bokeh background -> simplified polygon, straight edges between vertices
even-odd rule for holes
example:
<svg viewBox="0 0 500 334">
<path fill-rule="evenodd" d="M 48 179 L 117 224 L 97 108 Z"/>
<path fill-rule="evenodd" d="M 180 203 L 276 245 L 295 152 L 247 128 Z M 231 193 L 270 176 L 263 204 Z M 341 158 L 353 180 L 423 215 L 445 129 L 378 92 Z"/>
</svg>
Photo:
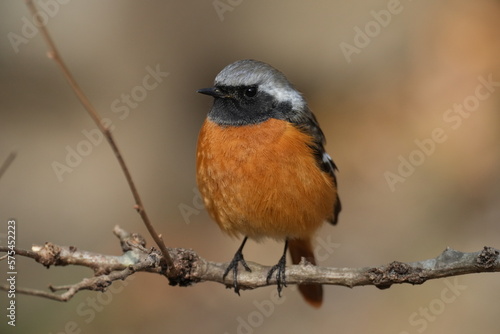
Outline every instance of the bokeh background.
<svg viewBox="0 0 500 334">
<path fill-rule="evenodd" d="M 195 152 L 197 133 L 212 101 L 194 91 L 211 85 L 216 74 L 226 65 L 238 59 L 251 58 L 266 61 L 281 70 L 305 94 L 328 139 L 327 149 L 340 168 L 338 178 L 343 207 L 338 227 L 325 226 L 318 235 L 333 244 L 320 265 L 340 267 L 376 266 L 394 261 L 416 261 L 438 256 L 447 246 L 463 251 L 477 251 L 486 245 L 500 248 L 500 1 L 492 1 L 296 1 L 120 1 L 74 0 L 65 4 L 44 0 L 50 32 L 71 71 L 100 113 L 114 124 L 114 132 L 152 219 L 169 246 L 191 248 L 207 259 L 223 262 L 230 259 L 240 242 L 222 234 L 204 211 L 196 207 Z M 480 274 L 427 282 L 420 286 L 401 285 L 382 291 L 374 287 L 325 287 L 325 303 L 320 310 L 311 309 L 291 287 L 277 305 L 271 300 L 273 287 L 243 292 L 240 297 L 216 283 L 204 283 L 188 288 L 170 287 L 163 277 L 139 273 L 104 295 L 84 291 L 66 304 L 17 294 L 17 327 L 6 326 L 6 295 L 1 293 L 0 332 L 5 333 L 303 333 L 498 333 L 499 274 Z M 85 132 L 96 128 L 75 97 L 55 64 L 46 57 L 46 47 L 40 35 L 27 27 L 32 20 L 23 1 L 0 1 L 0 162 L 13 150 L 18 156 L 0 180 L 0 242 L 4 243 L 8 218 L 17 219 L 17 246 L 24 248 L 47 241 L 108 254 L 119 254 L 119 244 L 111 232 L 114 225 L 146 235 L 123 176 L 107 143 L 92 145 L 89 153 L 59 180 L 53 168 L 54 162 L 64 164 L 69 150 L 85 147 Z M 32 261 L 18 258 L 17 286 L 36 288 L 73 283 L 92 273 L 88 269 L 67 267 L 46 269 Z M 283 245 L 269 241 L 247 245 L 245 258 L 263 264 L 275 264 Z M 139 91 L 148 68 L 157 68 L 170 74 L 125 112 L 122 97 Z M 416 141 L 426 141 L 438 127 L 446 138 L 419 161 Z M 419 164 L 401 181 L 389 186 L 387 172 L 397 173 L 401 160 L 413 157 Z M 481 78 L 495 82 L 484 99 L 474 99 Z M 451 110 L 466 102 L 473 111 L 461 115 Z M 5 283 L 6 262 L 0 262 L 0 277 Z M 21 44 L 13 45 L 12 38 L 28 36 Z M 367 28 L 369 36 L 358 35 Z"/>
</svg>

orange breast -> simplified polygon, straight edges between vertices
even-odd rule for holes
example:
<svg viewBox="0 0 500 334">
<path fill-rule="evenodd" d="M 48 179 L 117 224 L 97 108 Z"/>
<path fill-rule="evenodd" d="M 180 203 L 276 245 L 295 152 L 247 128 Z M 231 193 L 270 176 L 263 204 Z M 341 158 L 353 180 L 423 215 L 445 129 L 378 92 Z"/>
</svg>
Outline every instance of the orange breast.
<svg viewBox="0 0 500 334">
<path fill-rule="evenodd" d="M 259 124 L 236 127 L 225 127 L 206 120 L 200 132 L 197 153 L 197 182 L 207 210 L 223 231 L 234 236 L 241 234 L 257 239 L 264 237 L 280 239 L 288 237 L 302 238 L 310 236 L 326 219 L 332 217 L 336 191 L 331 178 L 319 168 L 308 144 L 312 141 L 311 137 L 299 131 L 292 125 L 284 121 L 272 119 Z"/>
</svg>

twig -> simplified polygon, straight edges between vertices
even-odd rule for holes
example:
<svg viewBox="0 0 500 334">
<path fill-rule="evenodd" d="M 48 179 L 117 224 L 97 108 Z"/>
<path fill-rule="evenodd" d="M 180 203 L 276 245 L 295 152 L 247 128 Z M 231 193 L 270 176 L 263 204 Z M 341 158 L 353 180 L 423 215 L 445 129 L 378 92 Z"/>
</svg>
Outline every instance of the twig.
<svg viewBox="0 0 500 334">
<path fill-rule="evenodd" d="M 422 284 L 428 280 L 474 273 L 493 272 L 500 272 L 499 250 L 485 246 L 480 252 L 464 253 L 448 248 L 435 258 L 417 262 L 407 263 L 395 261 L 388 264 L 376 267 L 346 268 L 331 268 L 312 265 L 304 260 L 299 264 L 286 267 L 287 284 L 315 283 L 351 287 L 373 285 L 381 289 L 389 288 L 393 284 Z M 140 235 L 129 233 L 116 226 L 114 232 L 119 237 L 124 254 L 120 256 L 103 255 L 79 250 L 73 247 L 60 246 L 48 243 L 43 246 L 34 246 L 33 251 L 16 250 L 16 254 L 31 258 L 46 266 L 55 265 L 78 265 L 93 268 L 97 276 L 83 279 L 80 283 L 51 288 L 52 292 L 66 290 L 62 295 L 35 290 L 17 289 L 18 292 L 66 302 L 80 290 L 91 290 L 104 291 L 114 280 L 122 280 L 138 271 L 165 275 L 161 267 L 159 254 L 147 250 Z M 207 261 L 191 250 L 176 248 L 169 250 L 175 264 L 176 277 L 169 274 L 168 278 L 171 285 L 187 286 L 206 281 L 217 282 L 231 288 L 233 282 L 231 274 L 224 281 L 223 274 L 228 264 Z M 241 289 L 253 289 L 276 284 L 275 280 L 266 281 L 269 267 L 246 261 L 253 272 L 239 271 L 238 282 Z M 0 252 L 8 252 L 8 247 L 2 245 Z M 0 286 L 0 290 L 8 290 L 8 286 Z"/>
<path fill-rule="evenodd" d="M 135 208 L 140 215 L 150 234 L 159 248 L 163 256 L 165 263 L 169 271 L 174 267 L 172 259 L 168 252 L 161 235 L 158 234 L 152 224 L 147 214 L 138 191 L 122 155 L 109 129 L 103 125 L 101 117 L 81 89 L 62 59 L 47 29 L 43 23 L 39 21 L 37 25 L 40 29 L 41 34 L 48 45 L 48 57 L 54 60 L 60 68 L 73 91 L 105 137 L 110 145 L 120 165 L 134 198 L 136 204 Z M 26 2 L 29 9 L 35 20 L 39 20 L 39 16 L 35 14 L 39 11 L 32 0 L 27 0 Z"/>
<path fill-rule="evenodd" d="M 141 271 L 142 267 L 152 265 L 151 263 L 143 262 L 138 265 L 129 267 L 123 270 L 114 272 L 108 275 L 102 275 L 91 278 L 86 278 L 76 284 L 61 286 L 49 286 L 50 292 L 40 290 L 24 288 L 16 288 L 16 292 L 27 295 L 42 297 L 63 302 L 70 300 L 77 293 L 82 290 L 88 290 L 104 292 L 107 287 L 111 285 L 113 281 L 119 280 L 123 280 L 137 271 Z M 10 286 L 6 285 L 0 286 L 0 290 L 9 291 Z M 67 291 L 59 295 L 53 292 L 62 290 Z"/>
<path fill-rule="evenodd" d="M 4 161 L 0 167 L 0 179 L 6 171 L 10 166 L 15 159 L 17 155 L 16 152 L 11 152 Z"/>
</svg>

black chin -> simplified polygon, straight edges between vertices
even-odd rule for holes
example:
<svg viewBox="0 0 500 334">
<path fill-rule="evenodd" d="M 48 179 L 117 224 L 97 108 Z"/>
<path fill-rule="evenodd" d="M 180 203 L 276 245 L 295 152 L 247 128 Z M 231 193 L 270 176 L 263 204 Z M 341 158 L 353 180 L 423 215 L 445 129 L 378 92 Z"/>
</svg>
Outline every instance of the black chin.
<svg viewBox="0 0 500 334">
<path fill-rule="evenodd" d="M 256 113 L 254 108 L 247 109 L 240 106 L 236 105 L 234 100 L 229 99 L 215 99 L 214 104 L 208 116 L 211 120 L 220 125 L 229 126 L 240 126 L 260 123 L 269 119 L 271 115 Z"/>
</svg>

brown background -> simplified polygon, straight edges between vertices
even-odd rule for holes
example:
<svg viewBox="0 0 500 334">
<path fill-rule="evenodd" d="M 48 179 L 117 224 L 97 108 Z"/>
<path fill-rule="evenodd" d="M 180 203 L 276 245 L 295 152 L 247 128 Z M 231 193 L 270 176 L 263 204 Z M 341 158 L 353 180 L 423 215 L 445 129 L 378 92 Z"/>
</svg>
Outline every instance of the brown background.
<svg viewBox="0 0 500 334">
<path fill-rule="evenodd" d="M 340 168 L 339 185 L 344 207 L 338 227 L 325 226 L 318 235 L 335 244 L 333 253 L 323 259 L 321 265 L 341 267 L 380 265 L 394 260 L 415 261 L 435 257 L 448 246 L 464 251 L 476 251 L 487 245 L 500 248 L 500 114 L 500 86 L 454 129 L 443 118 L 448 109 L 473 97 L 480 76 L 500 82 L 500 3 L 496 1 L 400 1 L 398 14 L 391 15 L 390 22 L 373 33 L 370 43 L 347 61 L 340 48 L 342 42 L 354 45 L 355 28 L 378 27 L 372 13 L 387 9 L 389 1 L 234 1 L 221 22 L 212 1 L 72 1 L 59 7 L 47 25 L 70 69 L 98 110 L 115 124 L 114 133 L 133 174 L 148 211 L 169 246 L 192 248 L 209 260 L 228 261 L 240 243 L 223 235 L 203 210 L 186 218 L 181 215 L 180 208 L 192 207 L 195 187 L 195 149 L 197 133 L 212 101 L 194 91 L 211 85 L 215 75 L 227 64 L 243 57 L 263 60 L 282 70 L 307 98 L 328 139 L 327 149 Z M 53 333 L 68 331 L 74 321 L 82 333 L 279 333 L 283 332 L 344 333 L 446 333 L 497 332 L 500 289 L 498 274 L 483 274 L 428 282 L 422 286 L 395 286 L 390 289 L 327 287 L 324 306 L 318 312 L 305 304 L 294 289 L 287 289 L 279 304 L 259 312 L 257 305 L 268 305 L 274 287 L 243 292 L 240 298 L 219 284 L 205 283 L 189 288 L 170 287 L 160 276 L 138 274 L 123 288 L 120 282 L 105 296 L 83 291 L 67 304 L 17 295 L 17 328 L 7 328 L 4 311 L 0 311 L 0 332 Z M 17 218 L 17 246 L 25 248 L 48 241 L 116 255 L 120 249 L 111 231 L 115 224 L 146 235 L 119 167 L 106 143 L 100 143 L 59 183 L 52 167 L 54 161 L 64 163 L 68 146 L 74 149 L 86 139 L 82 132 L 96 128 L 53 63 L 45 57 L 46 47 L 38 33 L 15 52 L 8 38 L 9 33 L 21 34 L 25 18 L 32 21 L 22 0 L 0 2 L 0 161 L 13 149 L 19 156 L 0 181 L 0 233 L 6 233 L 6 220 Z M 71 284 L 92 273 L 85 268 L 44 268 L 28 260 L 18 259 L 18 287 L 44 288 L 49 284 Z M 447 138 L 392 192 L 383 174 L 397 171 L 400 156 L 408 158 L 417 147 L 414 141 L 428 139 L 435 128 L 442 128 Z M 110 107 L 113 101 L 142 83 L 147 67 L 157 66 L 171 74 L 122 120 Z M 272 265 L 280 255 L 282 244 L 271 241 L 248 244 L 246 259 Z M 4 283 L 5 262 L 1 262 L 1 278 Z M 464 290 L 450 290 L 452 284 L 459 284 Z M 7 306 L 2 292 L 1 309 Z"/>
</svg>

